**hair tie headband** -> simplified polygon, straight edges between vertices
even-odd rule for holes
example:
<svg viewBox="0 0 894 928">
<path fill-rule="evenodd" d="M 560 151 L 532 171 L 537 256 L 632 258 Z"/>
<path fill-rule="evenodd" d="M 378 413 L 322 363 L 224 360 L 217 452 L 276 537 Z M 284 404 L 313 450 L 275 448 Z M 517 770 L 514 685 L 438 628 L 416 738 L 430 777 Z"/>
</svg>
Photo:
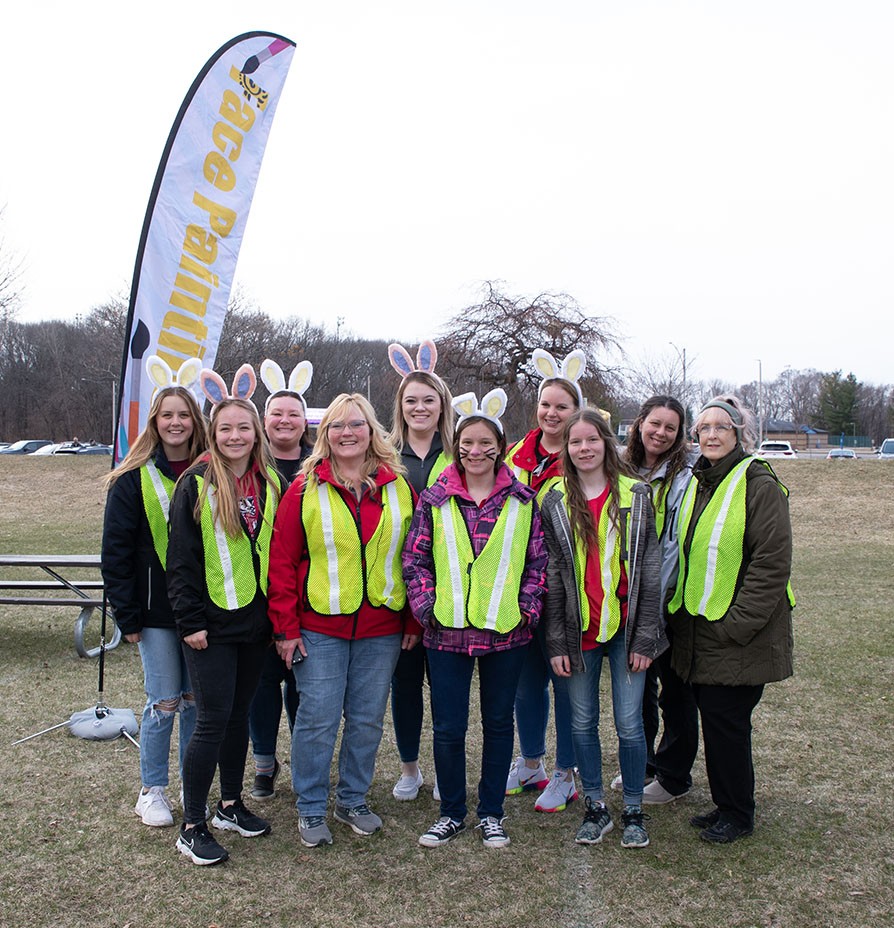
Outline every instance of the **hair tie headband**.
<svg viewBox="0 0 894 928">
<path fill-rule="evenodd" d="M 731 404 L 721 400 L 712 400 L 705 404 L 700 411 L 699 415 L 710 408 L 719 408 L 728 413 L 734 424 L 738 428 L 742 428 L 744 421 L 741 411 Z"/>
<path fill-rule="evenodd" d="M 538 390 L 538 397 L 549 380 L 560 378 L 568 380 L 574 387 L 577 393 L 580 407 L 584 406 L 583 395 L 578 382 L 585 372 L 586 366 L 586 357 L 582 351 L 577 349 L 569 353 L 560 365 L 554 356 L 545 350 L 537 348 L 533 351 L 531 361 L 537 374 L 543 379 Z"/>
<path fill-rule="evenodd" d="M 452 406 L 459 416 L 457 425 L 465 419 L 476 417 L 481 417 L 495 424 L 502 435 L 504 426 L 500 420 L 507 407 L 507 396 L 503 388 L 497 388 L 487 393 L 482 399 L 480 405 L 474 392 L 469 392 L 453 398 Z"/>
<path fill-rule="evenodd" d="M 202 360 L 196 357 L 184 360 L 176 372 L 162 359 L 156 355 L 150 355 L 146 360 L 145 369 L 154 386 L 152 398 L 161 390 L 178 386 L 188 389 L 194 386 L 199 378 L 202 368 Z"/>
<path fill-rule="evenodd" d="M 438 355 L 435 343 L 429 338 L 420 343 L 414 364 L 408 352 L 400 344 L 393 343 L 388 346 L 388 356 L 392 367 L 404 378 L 416 372 L 422 372 L 437 376 L 434 371 Z"/>
<path fill-rule="evenodd" d="M 199 378 L 202 391 L 212 405 L 211 415 L 213 416 L 218 405 L 228 399 L 237 399 L 248 400 L 253 394 L 257 385 L 256 375 L 252 366 L 246 363 L 241 366 L 235 373 L 230 393 L 227 388 L 221 376 L 211 369 L 203 368 Z"/>
<path fill-rule="evenodd" d="M 263 384 L 267 387 L 269 394 L 265 402 L 265 414 L 274 394 L 286 391 L 295 393 L 299 396 L 306 416 L 307 404 L 303 395 L 309 387 L 313 376 L 313 364 L 307 360 L 302 361 L 293 368 L 287 383 L 283 370 L 277 363 L 270 359 L 265 359 L 260 366 L 260 373 Z"/>
</svg>

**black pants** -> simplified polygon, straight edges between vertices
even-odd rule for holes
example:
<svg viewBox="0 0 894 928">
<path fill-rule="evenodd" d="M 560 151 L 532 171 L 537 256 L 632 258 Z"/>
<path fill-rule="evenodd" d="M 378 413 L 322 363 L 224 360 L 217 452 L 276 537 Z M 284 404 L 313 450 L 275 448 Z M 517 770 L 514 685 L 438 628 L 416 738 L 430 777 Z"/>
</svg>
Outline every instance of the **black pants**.
<svg viewBox="0 0 894 928">
<path fill-rule="evenodd" d="M 671 649 L 667 649 L 653 664 L 661 684 L 658 702 L 663 722 L 663 733 L 652 761 L 653 772 L 665 790 L 675 795 L 680 795 L 688 791 L 692 786 L 691 770 L 698 752 L 699 734 L 698 710 L 691 686 L 680 678 L 671 668 Z"/>
<path fill-rule="evenodd" d="M 713 801 L 721 814 L 721 819 L 746 828 L 753 828 L 755 807 L 754 796 L 755 783 L 751 739 L 752 728 L 750 716 L 762 697 L 763 686 L 724 686 L 693 684 L 692 688 L 701 717 L 707 773 Z"/>
<path fill-rule="evenodd" d="M 184 816 L 186 824 L 195 824 L 204 821 L 204 810 L 215 773 L 219 767 L 221 799 L 227 801 L 241 798 L 248 743 L 248 721 L 250 705 L 256 689 L 267 651 L 267 642 L 261 641 L 256 643 L 210 644 L 206 649 L 198 650 L 182 645 L 195 697 L 197 716 L 196 726 L 185 755 L 183 769 L 184 801 Z"/>
</svg>

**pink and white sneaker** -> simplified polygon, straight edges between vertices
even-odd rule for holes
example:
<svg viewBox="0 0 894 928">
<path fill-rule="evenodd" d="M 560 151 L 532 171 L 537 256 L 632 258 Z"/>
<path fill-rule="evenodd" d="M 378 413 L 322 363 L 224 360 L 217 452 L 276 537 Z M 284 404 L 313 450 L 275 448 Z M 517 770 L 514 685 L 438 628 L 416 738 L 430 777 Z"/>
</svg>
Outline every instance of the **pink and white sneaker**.
<svg viewBox="0 0 894 928">
<path fill-rule="evenodd" d="M 538 798 L 535 804 L 535 811 L 550 813 L 563 811 L 569 803 L 577 799 L 578 797 L 573 771 L 569 771 L 570 778 L 566 780 L 566 772 L 555 770 L 548 784 Z"/>
</svg>

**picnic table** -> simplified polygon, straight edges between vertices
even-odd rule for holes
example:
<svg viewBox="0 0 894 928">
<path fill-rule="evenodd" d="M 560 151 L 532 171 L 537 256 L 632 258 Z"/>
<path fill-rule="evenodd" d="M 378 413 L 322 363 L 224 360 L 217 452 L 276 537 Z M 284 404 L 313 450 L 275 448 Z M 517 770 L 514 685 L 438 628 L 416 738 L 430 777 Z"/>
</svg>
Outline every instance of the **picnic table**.
<svg viewBox="0 0 894 928">
<path fill-rule="evenodd" d="M 74 643 L 80 657 L 96 657 L 100 652 L 100 647 L 87 648 L 84 641 L 85 630 L 95 610 L 103 608 L 103 579 L 72 579 L 72 571 L 99 570 L 101 562 L 100 555 L 56 555 L 0 554 L 0 571 L 5 568 L 15 569 L 36 568 L 53 579 L 7 579 L 0 574 L 0 604 L 60 607 L 78 607 L 80 611 L 74 625 Z M 106 650 L 114 649 L 121 641 L 121 632 L 115 623 L 111 608 L 107 606 L 107 619 L 111 621 L 112 637 L 105 645 Z"/>
</svg>

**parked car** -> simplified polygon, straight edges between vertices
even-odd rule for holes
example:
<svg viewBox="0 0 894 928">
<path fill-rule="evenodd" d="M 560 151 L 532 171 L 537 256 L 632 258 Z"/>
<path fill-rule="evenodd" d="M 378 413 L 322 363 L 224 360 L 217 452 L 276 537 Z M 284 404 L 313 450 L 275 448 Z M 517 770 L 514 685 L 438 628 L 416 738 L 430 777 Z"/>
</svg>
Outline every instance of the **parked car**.
<svg viewBox="0 0 894 928">
<path fill-rule="evenodd" d="M 77 441 L 67 441 L 59 444 L 55 451 L 52 453 L 57 454 L 74 454 L 79 453 L 85 446 Z"/>
<path fill-rule="evenodd" d="M 37 456 L 43 456 L 55 454 L 60 445 L 59 443 L 51 443 L 43 446 L 32 453 Z"/>
<path fill-rule="evenodd" d="M 88 445 L 80 447 L 77 451 L 78 454 L 83 455 L 112 455 L 112 448 L 110 445 L 98 444 L 96 445 Z"/>
<path fill-rule="evenodd" d="M 827 456 L 827 460 L 857 460 L 857 455 L 853 448 L 836 448 L 830 450 Z"/>
<path fill-rule="evenodd" d="M 878 452 L 878 456 L 880 460 L 894 460 L 894 438 L 886 438 L 882 443 Z"/>
<path fill-rule="evenodd" d="M 768 440 L 761 443 L 757 453 L 759 455 L 766 458 L 797 458 L 797 453 L 793 448 L 790 442 L 786 441 L 772 441 Z"/>
<path fill-rule="evenodd" d="M 0 454 L 29 454 L 46 445 L 53 444 L 48 440 L 21 440 L 14 443 L 8 447 L 0 450 Z"/>
</svg>

